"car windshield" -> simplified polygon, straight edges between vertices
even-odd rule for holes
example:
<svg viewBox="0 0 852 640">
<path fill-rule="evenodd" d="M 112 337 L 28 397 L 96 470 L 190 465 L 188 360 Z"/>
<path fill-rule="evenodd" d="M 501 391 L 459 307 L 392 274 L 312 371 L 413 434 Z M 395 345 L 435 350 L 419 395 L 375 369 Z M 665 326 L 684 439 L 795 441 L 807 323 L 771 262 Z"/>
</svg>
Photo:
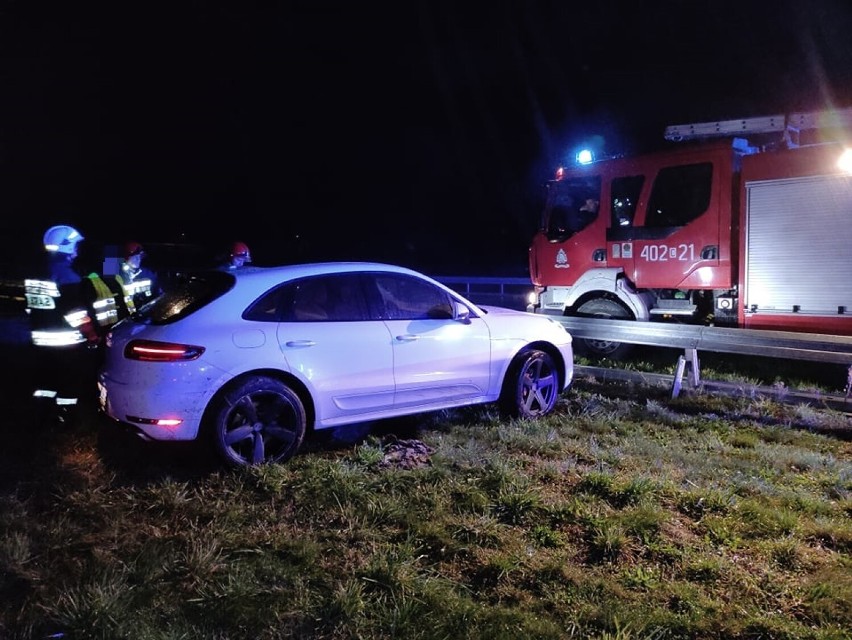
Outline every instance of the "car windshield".
<svg viewBox="0 0 852 640">
<path fill-rule="evenodd" d="M 131 316 L 134 321 L 154 325 L 168 324 L 188 316 L 231 289 L 236 281 L 234 276 L 226 272 L 210 270 L 212 271 L 195 272 L 180 274 L 172 285 L 161 295 L 147 304 Z"/>
</svg>

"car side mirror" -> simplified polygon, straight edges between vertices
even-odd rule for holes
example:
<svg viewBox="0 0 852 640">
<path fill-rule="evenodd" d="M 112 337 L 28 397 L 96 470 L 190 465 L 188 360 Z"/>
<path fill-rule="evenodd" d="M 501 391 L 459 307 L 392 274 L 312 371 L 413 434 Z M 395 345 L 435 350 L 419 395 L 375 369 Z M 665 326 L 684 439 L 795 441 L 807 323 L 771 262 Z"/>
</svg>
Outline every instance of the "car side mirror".
<svg viewBox="0 0 852 640">
<path fill-rule="evenodd" d="M 465 305 L 457 301 L 454 303 L 455 307 L 454 319 L 464 324 L 470 324 L 470 309 Z"/>
</svg>

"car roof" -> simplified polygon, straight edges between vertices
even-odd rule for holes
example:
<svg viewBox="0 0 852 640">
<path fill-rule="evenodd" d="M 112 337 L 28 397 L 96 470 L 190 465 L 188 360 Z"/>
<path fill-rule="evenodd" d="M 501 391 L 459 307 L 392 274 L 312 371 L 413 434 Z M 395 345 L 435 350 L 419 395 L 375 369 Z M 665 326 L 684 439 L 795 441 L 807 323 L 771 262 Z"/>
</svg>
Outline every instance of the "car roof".
<svg viewBox="0 0 852 640">
<path fill-rule="evenodd" d="M 338 262 L 325 262 L 293 264 L 270 267 L 246 266 L 231 272 L 239 281 L 251 281 L 253 285 L 262 286 L 266 283 L 271 284 L 287 280 L 310 276 L 337 273 L 364 272 L 382 272 L 399 273 L 427 277 L 420 273 L 405 267 L 385 263 L 371 262 L 340 261 Z"/>
<path fill-rule="evenodd" d="M 377 272 L 406 274 L 424 278 L 445 289 L 440 283 L 421 273 L 405 267 L 377 262 L 317 262 L 268 267 L 245 266 L 237 270 L 227 272 L 236 279 L 234 286 L 225 297 L 231 301 L 227 304 L 247 305 L 263 292 L 281 283 L 301 278 L 329 274 L 360 272 Z"/>
</svg>

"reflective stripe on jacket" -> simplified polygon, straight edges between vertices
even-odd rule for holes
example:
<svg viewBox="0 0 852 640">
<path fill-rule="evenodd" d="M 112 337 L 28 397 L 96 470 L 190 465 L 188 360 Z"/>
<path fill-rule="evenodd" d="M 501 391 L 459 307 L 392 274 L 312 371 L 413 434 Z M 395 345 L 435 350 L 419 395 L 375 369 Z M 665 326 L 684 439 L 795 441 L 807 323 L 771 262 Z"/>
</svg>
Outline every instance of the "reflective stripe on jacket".
<svg viewBox="0 0 852 640">
<path fill-rule="evenodd" d="M 116 295 L 98 274 L 93 272 L 87 276 L 92 286 L 94 294 L 94 298 L 92 301 L 92 307 L 97 325 L 103 333 L 119 320 L 118 304 L 116 299 Z"/>
<path fill-rule="evenodd" d="M 24 284 L 26 301 L 31 324 L 31 338 L 34 345 L 38 346 L 61 347 L 79 344 L 88 341 L 82 330 L 92 322 L 84 306 L 64 304 L 60 288 L 55 282 L 48 280 L 25 279 Z"/>
</svg>

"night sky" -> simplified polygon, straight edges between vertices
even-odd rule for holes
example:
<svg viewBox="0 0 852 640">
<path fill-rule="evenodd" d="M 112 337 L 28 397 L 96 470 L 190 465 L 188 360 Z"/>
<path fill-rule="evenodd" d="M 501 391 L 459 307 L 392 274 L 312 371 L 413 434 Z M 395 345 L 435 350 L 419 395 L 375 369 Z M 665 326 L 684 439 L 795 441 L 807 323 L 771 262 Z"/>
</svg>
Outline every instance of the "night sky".
<svg viewBox="0 0 852 640">
<path fill-rule="evenodd" d="M 16 262 L 38 251 L 42 232 L 53 223 L 75 224 L 92 243 L 194 243 L 217 248 L 240 238 L 252 247 L 256 264 L 276 264 L 301 260 L 358 259 L 397 262 L 436 274 L 525 275 L 527 244 L 535 228 L 545 182 L 574 147 L 593 140 L 604 154 L 622 154 L 661 146 L 665 125 L 852 106 L 852 4 L 845 0 L 702 2 L 523 1 L 509 2 L 293 2 L 47 3 L 24 0 L 0 3 L 0 228 Z"/>
</svg>

